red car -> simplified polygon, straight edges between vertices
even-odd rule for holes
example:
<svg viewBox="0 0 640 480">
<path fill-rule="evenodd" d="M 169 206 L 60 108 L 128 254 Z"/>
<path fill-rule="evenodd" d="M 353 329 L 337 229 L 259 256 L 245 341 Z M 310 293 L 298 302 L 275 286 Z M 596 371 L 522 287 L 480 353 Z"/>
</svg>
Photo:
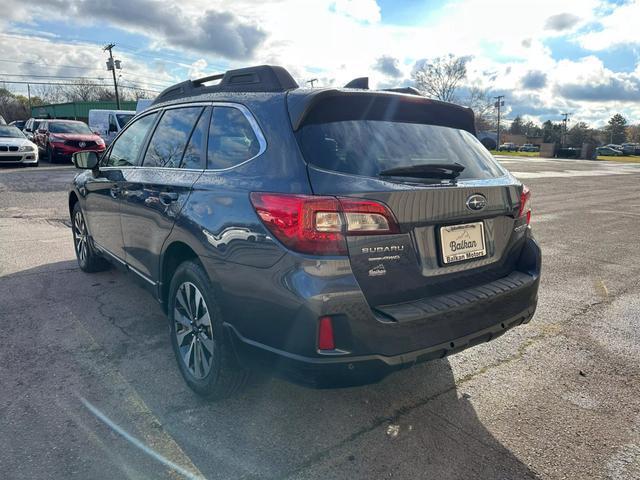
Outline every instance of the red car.
<svg viewBox="0 0 640 480">
<path fill-rule="evenodd" d="M 84 122 L 69 120 L 44 120 L 40 124 L 34 136 L 34 141 L 45 156 L 51 163 L 55 163 L 59 160 L 69 160 L 72 154 L 78 151 L 86 150 L 102 152 L 106 149 L 104 140 L 98 135 L 94 134 Z"/>
</svg>

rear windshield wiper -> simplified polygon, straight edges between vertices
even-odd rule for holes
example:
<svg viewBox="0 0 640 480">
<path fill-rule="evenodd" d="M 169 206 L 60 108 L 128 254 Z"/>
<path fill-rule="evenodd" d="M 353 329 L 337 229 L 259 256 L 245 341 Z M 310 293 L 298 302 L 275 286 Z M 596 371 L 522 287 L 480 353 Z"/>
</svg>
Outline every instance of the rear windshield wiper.
<svg viewBox="0 0 640 480">
<path fill-rule="evenodd" d="M 454 162 L 455 163 L 439 164 L 423 164 L 404 167 L 400 167 L 388 169 L 379 172 L 379 176 L 407 177 L 418 178 L 456 179 L 465 168 L 464 166 Z"/>
</svg>

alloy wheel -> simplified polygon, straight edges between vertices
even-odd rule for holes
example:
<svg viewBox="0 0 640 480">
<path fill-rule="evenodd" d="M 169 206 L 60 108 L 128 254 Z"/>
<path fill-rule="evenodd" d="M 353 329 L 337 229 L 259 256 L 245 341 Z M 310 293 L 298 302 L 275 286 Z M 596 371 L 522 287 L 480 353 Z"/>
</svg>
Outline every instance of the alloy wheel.
<svg viewBox="0 0 640 480">
<path fill-rule="evenodd" d="M 78 257 L 83 264 L 86 262 L 88 254 L 88 238 L 86 226 L 82 214 L 79 210 L 74 216 L 73 229 L 73 234 L 75 246 Z"/>
<path fill-rule="evenodd" d="M 188 371 L 197 379 L 202 379 L 208 375 L 213 363 L 214 345 L 212 323 L 208 307 L 200 290 L 192 282 L 183 282 L 177 290 L 174 304 L 173 319 L 177 344 L 181 359 Z"/>
</svg>

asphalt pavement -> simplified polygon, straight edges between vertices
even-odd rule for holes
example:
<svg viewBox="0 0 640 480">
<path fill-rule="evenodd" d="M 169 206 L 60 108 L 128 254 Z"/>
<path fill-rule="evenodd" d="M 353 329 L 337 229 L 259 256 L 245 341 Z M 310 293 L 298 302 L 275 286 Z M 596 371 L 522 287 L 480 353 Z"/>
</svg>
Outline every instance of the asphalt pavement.
<svg viewBox="0 0 640 480">
<path fill-rule="evenodd" d="M 169 343 L 167 323 L 157 303 L 127 275 L 115 270 L 97 274 L 82 274 L 75 261 L 67 208 L 67 187 L 76 171 L 70 166 L 42 164 L 39 168 L 0 168 L 0 479 L 152 479 L 175 478 L 242 479 L 524 479 L 528 478 L 637 480 L 640 476 L 640 166 L 601 162 L 499 157 L 499 161 L 530 186 L 533 193 L 533 229 L 543 249 L 543 273 L 538 310 L 530 324 L 512 330 L 500 338 L 448 358 L 401 371 L 372 386 L 317 391 L 263 375 L 257 376 L 242 395 L 217 403 L 204 402 L 188 390 L 178 372 Z"/>
</svg>

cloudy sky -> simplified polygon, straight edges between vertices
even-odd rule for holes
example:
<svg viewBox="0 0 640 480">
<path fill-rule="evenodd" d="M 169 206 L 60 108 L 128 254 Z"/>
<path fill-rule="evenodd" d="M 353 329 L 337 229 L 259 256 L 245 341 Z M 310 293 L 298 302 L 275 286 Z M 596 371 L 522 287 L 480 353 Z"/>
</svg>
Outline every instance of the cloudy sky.
<svg viewBox="0 0 640 480">
<path fill-rule="evenodd" d="M 633 123 L 640 122 L 640 0 L 432 0 L 260 0 L 3 0 L 3 14 L 0 20 L 0 81 L 70 81 L 79 76 L 108 81 L 102 45 L 114 41 L 116 58 L 122 59 L 121 83 L 157 90 L 183 79 L 236 67 L 264 63 L 279 64 L 288 68 L 300 84 L 312 78 L 320 79 L 316 85 L 340 86 L 356 76 L 369 75 L 373 86 L 410 85 L 410 72 L 418 60 L 451 53 L 471 56 L 468 84 L 489 88 L 492 93 L 505 95 L 508 119 L 518 114 L 536 120 L 559 120 L 561 112 L 572 112 L 572 121 L 584 120 L 599 127 L 614 113 L 621 112 Z M 25 86 L 6 83 L 7 87 L 19 92 Z"/>
</svg>

